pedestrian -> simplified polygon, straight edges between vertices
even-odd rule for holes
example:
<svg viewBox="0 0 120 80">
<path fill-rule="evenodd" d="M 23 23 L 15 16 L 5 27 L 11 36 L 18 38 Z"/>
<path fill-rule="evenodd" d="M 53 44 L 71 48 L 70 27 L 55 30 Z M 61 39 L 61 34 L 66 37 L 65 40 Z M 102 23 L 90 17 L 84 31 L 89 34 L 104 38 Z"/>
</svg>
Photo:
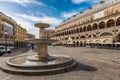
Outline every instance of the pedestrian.
<svg viewBox="0 0 120 80">
<path fill-rule="evenodd" d="M 32 46 L 32 51 L 34 51 L 34 46 Z"/>
</svg>

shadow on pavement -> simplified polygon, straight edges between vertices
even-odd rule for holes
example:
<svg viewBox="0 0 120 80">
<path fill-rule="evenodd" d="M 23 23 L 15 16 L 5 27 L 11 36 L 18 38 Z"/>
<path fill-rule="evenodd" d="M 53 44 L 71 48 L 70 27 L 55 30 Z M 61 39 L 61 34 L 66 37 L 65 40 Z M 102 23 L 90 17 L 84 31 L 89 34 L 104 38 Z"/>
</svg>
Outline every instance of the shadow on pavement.
<svg viewBox="0 0 120 80">
<path fill-rule="evenodd" d="M 86 65 L 79 63 L 78 62 L 78 66 L 72 71 L 89 71 L 87 72 L 97 71 L 97 68 L 95 67 L 91 67 L 93 66 Z"/>
</svg>

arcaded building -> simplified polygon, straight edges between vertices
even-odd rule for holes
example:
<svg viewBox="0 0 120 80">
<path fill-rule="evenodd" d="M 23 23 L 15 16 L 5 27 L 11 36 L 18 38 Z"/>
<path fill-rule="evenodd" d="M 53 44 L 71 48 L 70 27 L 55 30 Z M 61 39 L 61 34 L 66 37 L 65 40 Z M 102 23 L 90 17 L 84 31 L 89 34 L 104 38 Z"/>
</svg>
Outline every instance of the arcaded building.
<svg viewBox="0 0 120 80">
<path fill-rule="evenodd" d="M 35 39 L 35 35 L 28 33 L 27 34 L 26 39 Z"/>
<path fill-rule="evenodd" d="M 115 42 L 119 43 L 120 41 L 120 0 L 104 0 L 99 3 L 93 6 L 92 6 L 85 10 L 77 14 L 72 16 L 65 20 L 58 26 L 56 28 L 52 38 L 55 39 L 56 39 L 59 41 L 55 44 L 64 44 L 62 45 L 70 44 L 74 43 L 73 44 L 78 46 L 83 45 L 89 44 L 92 43 L 96 44 L 97 43 L 117 43 Z"/>
<path fill-rule="evenodd" d="M 45 31 L 45 38 L 50 39 L 52 36 L 53 33 L 54 35 L 55 31 L 56 30 L 48 29 L 46 30 Z"/>
</svg>

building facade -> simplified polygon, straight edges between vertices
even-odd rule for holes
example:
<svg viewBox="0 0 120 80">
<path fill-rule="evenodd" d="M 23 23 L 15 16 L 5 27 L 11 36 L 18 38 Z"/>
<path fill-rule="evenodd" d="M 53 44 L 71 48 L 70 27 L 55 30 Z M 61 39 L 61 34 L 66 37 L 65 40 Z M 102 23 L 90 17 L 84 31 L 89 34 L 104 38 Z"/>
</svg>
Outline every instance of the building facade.
<svg viewBox="0 0 120 80">
<path fill-rule="evenodd" d="M 45 38 L 50 39 L 52 36 L 53 33 L 54 35 L 55 31 L 55 30 L 48 29 L 46 30 L 45 31 Z"/>
<path fill-rule="evenodd" d="M 99 3 L 75 15 L 65 20 L 57 27 L 56 26 L 55 33 L 51 35 L 54 36 L 51 38 L 56 39 L 59 41 L 55 44 L 63 44 L 61 45 L 73 44 L 79 46 L 83 46 L 87 44 L 90 44 L 95 43 L 93 44 L 102 43 L 111 43 L 120 42 L 120 0 L 104 0 Z"/>
<path fill-rule="evenodd" d="M 15 28 L 15 47 L 24 47 L 26 43 L 25 38 L 26 40 L 27 34 L 27 33 L 26 29 L 22 28 L 20 25 L 16 25 Z"/>
<path fill-rule="evenodd" d="M 14 28 L 16 24 L 16 22 L 11 18 L 0 12 L 0 45 L 14 46 L 14 38 L 15 40 L 14 36 L 15 36 L 14 32 Z M 4 33 L 7 32 L 7 34 Z M 6 45 L 6 43 L 7 43 L 7 44 Z"/>
<path fill-rule="evenodd" d="M 35 39 L 35 35 L 28 33 L 27 34 L 26 39 Z"/>
<path fill-rule="evenodd" d="M 14 21 L 13 19 L 1 12 L 0 13 L 0 45 L 6 46 L 5 45 L 7 44 L 8 48 L 9 46 L 12 47 L 21 47 L 25 46 L 26 42 L 25 41 L 27 34 L 27 33 L 26 29 L 23 28 Z M 7 34 L 4 33 L 7 31 Z M 7 39 L 7 42 L 6 41 Z"/>
</svg>

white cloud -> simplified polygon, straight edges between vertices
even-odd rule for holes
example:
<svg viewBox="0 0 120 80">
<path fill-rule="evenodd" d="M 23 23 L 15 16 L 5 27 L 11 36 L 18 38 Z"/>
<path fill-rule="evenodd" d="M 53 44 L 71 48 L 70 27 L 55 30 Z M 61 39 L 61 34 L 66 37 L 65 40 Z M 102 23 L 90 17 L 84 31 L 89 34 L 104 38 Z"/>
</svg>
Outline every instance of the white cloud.
<svg viewBox="0 0 120 80">
<path fill-rule="evenodd" d="M 16 21 L 18 25 L 19 25 L 27 30 L 27 32 L 33 34 L 38 38 L 39 34 L 39 30 L 38 29 L 34 27 L 34 23 L 31 22 L 27 20 L 21 18 L 14 15 L 15 16 L 7 14 L 7 16 L 13 17 L 11 18 Z"/>
<path fill-rule="evenodd" d="M 63 21 L 59 19 L 54 17 L 45 16 L 45 15 L 42 17 L 38 17 L 30 15 L 24 14 L 15 14 L 15 15 L 24 19 L 26 19 L 30 21 L 37 22 L 48 23 L 53 26 L 60 24 L 60 22 Z"/>
<path fill-rule="evenodd" d="M 73 2 L 71 3 L 78 4 L 84 2 L 89 2 L 96 3 L 102 0 L 91 0 L 93 1 L 89 0 L 70 0 Z"/>
<path fill-rule="evenodd" d="M 35 0 L 0 0 L 0 2 L 8 2 L 13 3 L 17 3 L 23 6 L 26 6 L 26 4 L 35 4 L 43 6 L 46 5 L 41 2 L 39 2 Z"/>
<path fill-rule="evenodd" d="M 33 27 L 33 24 L 30 22 L 20 18 L 14 17 L 13 18 L 14 20 L 23 27 L 27 29 L 27 30 Z"/>
<path fill-rule="evenodd" d="M 39 30 L 38 29 L 34 27 L 34 24 L 38 22 L 47 23 L 49 23 L 52 27 L 57 25 L 61 23 L 59 22 L 63 21 L 57 18 L 47 16 L 39 17 L 34 16 L 25 14 L 14 14 L 12 15 L 7 15 L 13 18 L 17 23 L 21 25 L 21 27 L 25 28 L 26 30 L 27 28 L 28 33 L 30 33 L 34 34 L 38 39 L 39 35 Z"/>
<path fill-rule="evenodd" d="M 78 13 L 79 12 L 63 12 L 62 15 L 64 18 L 67 18 L 72 16 Z"/>
<path fill-rule="evenodd" d="M 39 36 L 39 30 L 36 28 L 35 28 L 33 23 L 24 19 L 17 17 L 12 17 L 19 25 L 20 23 L 20 26 L 26 29 L 28 33 L 34 34 L 38 39 Z"/>
<path fill-rule="evenodd" d="M 89 0 L 72 0 L 72 3 L 78 4 L 84 2 Z"/>
</svg>

